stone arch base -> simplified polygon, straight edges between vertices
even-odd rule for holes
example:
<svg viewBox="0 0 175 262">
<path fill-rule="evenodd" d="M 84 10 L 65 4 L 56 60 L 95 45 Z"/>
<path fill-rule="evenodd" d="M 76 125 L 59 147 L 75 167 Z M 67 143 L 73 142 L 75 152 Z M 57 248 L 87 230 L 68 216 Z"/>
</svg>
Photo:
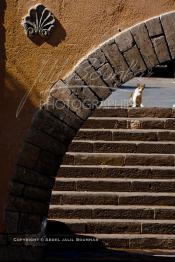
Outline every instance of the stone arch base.
<svg viewBox="0 0 175 262">
<path fill-rule="evenodd" d="M 32 125 L 25 138 L 23 147 L 17 162 L 16 171 L 11 184 L 8 200 L 6 207 L 6 229 L 8 233 L 37 233 L 41 231 L 41 223 L 47 216 L 52 188 L 54 184 L 54 180 L 65 153 L 71 141 L 83 123 L 92 113 L 97 106 L 111 94 L 111 92 L 124 83 L 135 76 L 148 71 L 161 63 L 169 61 L 175 58 L 175 12 L 170 12 L 138 24 L 114 36 L 82 59 L 69 75 L 59 81 L 51 88 L 47 103 L 36 114 L 33 119 Z"/>
</svg>

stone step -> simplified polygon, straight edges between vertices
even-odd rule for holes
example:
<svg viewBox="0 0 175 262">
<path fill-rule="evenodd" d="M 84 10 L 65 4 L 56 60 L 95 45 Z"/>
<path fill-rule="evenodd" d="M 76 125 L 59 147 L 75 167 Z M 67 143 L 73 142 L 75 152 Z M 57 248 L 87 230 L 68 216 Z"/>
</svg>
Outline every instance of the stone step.
<svg viewBox="0 0 175 262">
<path fill-rule="evenodd" d="M 83 204 L 90 205 L 131 205 L 128 207 L 132 209 L 133 205 L 143 205 L 147 206 L 151 205 L 170 206 L 174 206 L 175 200 L 175 193 L 166 193 L 160 192 L 162 193 L 142 192 L 96 192 L 90 191 L 84 192 L 78 191 L 80 192 L 72 191 L 53 191 L 52 194 L 51 200 L 51 204 L 56 205 L 85 205 Z M 175 209 L 173 214 L 175 215 Z M 165 214 L 168 216 L 171 214 Z"/>
<path fill-rule="evenodd" d="M 171 154 L 151 154 L 121 153 L 91 153 L 83 152 L 79 153 L 75 152 L 67 152 L 65 156 L 63 162 L 63 164 L 78 165 L 102 165 L 123 166 L 129 166 L 127 165 L 134 166 L 138 165 L 149 166 L 174 166 L 175 162 L 175 155 Z"/>
<path fill-rule="evenodd" d="M 175 179 L 169 179 L 165 180 L 161 179 L 140 179 L 118 178 L 71 178 L 67 177 L 69 178 L 56 178 L 56 182 L 54 186 L 54 190 L 67 191 L 78 191 L 107 192 L 174 192 L 175 194 Z"/>
<path fill-rule="evenodd" d="M 94 129 L 88 128 L 83 128 L 81 129 L 80 129 L 75 138 L 77 140 L 92 140 L 99 141 L 97 140 L 110 141 L 124 141 L 122 140 L 129 141 L 175 141 L 175 131 L 173 130 L 153 129 L 152 130 L 146 129 L 133 130 L 129 129 L 98 129 L 92 128 Z"/>
<path fill-rule="evenodd" d="M 171 179 L 175 178 L 175 167 L 157 167 L 149 166 L 145 167 L 141 166 L 126 166 L 120 167 L 116 166 L 88 165 L 62 165 L 58 173 L 58 177 L 79 178 L 131 178 L 135 178 L 156 179 Z"/>
<path fill-rule="evenodd" d="M 170 129 L 174 130 L 175 128 L 175 119 L 171 118 L 151 118 L 147 117 L 143 118 L 124 118 L 106 117 L 91 117 L 83 124 L 83 128 L 99 129 L 103 129 L 107 128 L 112 129 Z"/>
<path fill-rule="evenodd" d="M 60 224 L 60 227 L 65 224 L 72 231 L 77 234 L 78 233 L 83 233 L 88 234 L 86 233 L 108 234 L 131 234 L 129 233 L 138 234 L 174 234 L 175 236 L 175 220 L 147 220 L 141 219 L 143 220 L 135 219 L 137 220 L 125 219 L 52 219 L 48 220 L 49 227 L 50 227 L 54 226 L 56 222 Z"/>
<path fill-rule="evenodd" d="M 112 248 L 112 247 L 116 248 L 129 249 L 167 249 L 174 250 L 175 244 L 175 235 L 165 235 L 159 234 L 161 235 L 153 234 L 140 234 L 142 235 L 136 234 L 86 234 L 87 236 L 91 236 L 100 240 L 108 247 Z M 165 261 L 169 261 L 167 259 L 167 257 Z"/>
<path fill-rule="evenodd" d="M 51 219 L 107 219 L 130 219 L 159 220 L 174 220 L 175 212 L 175 207 L 159 206 L 131 206 L 126 205 L 122 206 L 108 205 L 84 205 L 85 201 L 82 205 L 78 205 L 75 201 L 76 205 L 51 205 L 50 208 L 48 218 Z"/>
<path fill-rule="evenodd" d="M 125 141 L 103 141 L 83 140 L 74 140 L 69 147 L 68 151 L 73 152 L 85 152 L 104 153 L 102 152 L 111 153 L 152 153 L 171 154 L 175 154 L 175 142 L 147 142 L 129 141 L 131 142 Z"/>
<path fill-rule="evenodd" d="M 175 110 L 171 108 L 155 108 L 157 107 L 149 108 L 130 108 L 112 107 L 108 107 L 106 108 L 102 107 L 95 110 L 95 112 L 93 114 L 94 117 L 105 117 L 103 116 L 110 117 L 146 117 L 167 118 L 174 118 L 175 116 Z"/>
</svg>

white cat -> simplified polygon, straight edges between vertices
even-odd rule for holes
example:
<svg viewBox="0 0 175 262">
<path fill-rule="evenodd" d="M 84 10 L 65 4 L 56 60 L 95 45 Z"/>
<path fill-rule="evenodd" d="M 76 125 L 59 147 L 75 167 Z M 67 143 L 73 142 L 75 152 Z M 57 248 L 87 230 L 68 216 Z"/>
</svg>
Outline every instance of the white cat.
<svg viewBox="0 0 175 262">
<path fill-rule="evenodd" d="M 143 98 L 143 94 L 145 86 L 145 84 L 137 84 L 137 87 L 134 92 L 130 95 L 129 100 L 129 106 L 136 107 L 144 107 L 142 103 Z"/>
</svg>

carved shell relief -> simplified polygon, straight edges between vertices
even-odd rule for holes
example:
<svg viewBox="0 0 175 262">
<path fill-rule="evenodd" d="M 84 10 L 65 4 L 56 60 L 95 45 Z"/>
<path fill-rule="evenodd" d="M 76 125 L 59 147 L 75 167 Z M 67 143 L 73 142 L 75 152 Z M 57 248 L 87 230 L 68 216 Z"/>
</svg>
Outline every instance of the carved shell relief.
<svg viewBox="0 0 175 262">
<path fill-rule="evenodd" d="M 53 29 L 55 25 L 56 20 L 55 20 L 54 16 L 46 7 L 41 4 L 38 4 L 33 7 L 29 9 L 27 16 L 25 16 L 22 20 L 22 26 L 23 26 L 28 37 L 32 37 L 36 35 L 40 35 L 42 37 L 46 37 L 50 34 Z"/>
</svg>

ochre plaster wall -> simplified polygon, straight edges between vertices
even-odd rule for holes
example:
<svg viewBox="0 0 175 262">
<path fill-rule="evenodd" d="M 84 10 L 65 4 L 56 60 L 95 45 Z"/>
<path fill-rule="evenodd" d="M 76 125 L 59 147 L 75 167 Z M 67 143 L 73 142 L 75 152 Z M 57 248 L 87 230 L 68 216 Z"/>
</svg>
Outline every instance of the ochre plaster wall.
<svg viewBox="0 0 175 262">
<path fill-rule="evenodd" d="M 41 43 L 39 40 L 33 41 L 27 38 L 21 25 L 21 20 L 31 6 L 39 2 L 35 0 L 0 0 L 0 85 L 1 89 L 0 100 L 0 119 L 1 123 L 0 136 L 0 229 L 1 232 L 3 229 L 3 205 L 7 191 L 9 178 L 13 175 L 15 162 L 22 142 L 22 138 L 26 130 L 30 125 L 31 117 L 39 105 L 42 92 L 46 90 L 57 80 L 62 77 L 75 65 L 77 61 L 91 49 L 104 41 L 121 30 L 143 20 L 175 9 L 175 0 L 72 0 L 46 0 L 40 1 L 52 11 L 60 23 L 57 27 L 48 41 Z M 17 110 L 22 99 L 28 93 L 27 100 L 17 118 L 16 116 Z"/>
</svg>

